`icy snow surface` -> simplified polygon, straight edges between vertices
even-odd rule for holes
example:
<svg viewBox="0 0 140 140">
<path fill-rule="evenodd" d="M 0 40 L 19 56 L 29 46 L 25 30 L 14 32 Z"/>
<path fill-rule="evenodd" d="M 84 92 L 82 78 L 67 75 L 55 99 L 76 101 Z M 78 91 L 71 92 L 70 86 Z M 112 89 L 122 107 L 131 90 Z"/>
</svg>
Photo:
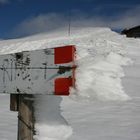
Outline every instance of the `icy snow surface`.
<svg viewBox="0 0 140 140">
<path fill-rule="evenodd" d="M 139 119 L 140 113 L 140 97 L 139 93 L 140 89 L 140 75 L 139 71 L 140 67 L 140 39 L 129 39 L 114 32 L 107 28 L 88 28 L 82 29 L 72 28 L 70 37 L 68 35 L 66 30 L 56 32 L 48 34 L 43 34 L 16 40 L 0 41 L 0 54 L 14 53 L 19 51 L 32 50 L 55 47 L 67 45 L 76 45 L 77 52 L 76 63 L 78 67 L 76 71 L 76 89 L 70 89 L 71 93 L 70 97 L 60 97 L 36 95 L 35 107 L 37 135 L 35 137 L 36 140 L 105 140 L 139 140 L 140 136 L 139 129 L 140 131 L 140 123 Z M 4 102 L 0 102 L 2 107 L 0 110 L 0 137 L 4 140 L 15 140 L 16 136 L 15 132 L 16 126 L 16 113 L 10 112 L 8 111 L 9 107 L 7 95 L 0 95 Z M 10 115 L 5 117 L 5 114 Z M 9 125 L 8 129 L 6 125 Z M 5 123 L 3 118 L 5 118 Z M 11 133 L 13 134 L 11 138 Z"/>
</svg>

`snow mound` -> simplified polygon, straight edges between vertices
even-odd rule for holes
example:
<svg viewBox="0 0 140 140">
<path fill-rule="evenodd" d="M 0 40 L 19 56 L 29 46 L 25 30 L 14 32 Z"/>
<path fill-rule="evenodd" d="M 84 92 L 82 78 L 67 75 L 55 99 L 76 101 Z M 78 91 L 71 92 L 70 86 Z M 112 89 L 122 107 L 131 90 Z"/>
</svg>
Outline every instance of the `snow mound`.
<svg viewBox="0 0 140 140">
<path fill-rule="evenodd" d="M 35 140 L 65 140 L 70 136 L 72 135 L 72 129 L 68 124 L 64 118 L 62 117 L 60 108 L 60 104 L 62 100 L 62 98 L 60 97 L 50 96 L 40 95 L 36 95 L 35 100 L 35 110 L 36 122 L 35 126 L 36 130 L 36 134 L 34 137 Z"/>
<path fill-rule="evenodd" d="M 76 74 L 76 89 L 72 88 L 70 90 L 72 98 L 78 102 L 83 100 L 90 101 L 98 100 L 105 101 L 125 101 L 130 99 L 129 95 L 126 94 L 123 88 L 121 79 L 124 75 L 123 68 L 124 65 L 128 65 L 132 63 L 130 59 L 126 57 L 125 47 L 130 45 L 129 40 L 124 36 L 122 36 L 114 32 L 107 28 L 71 28 L 71 34 L 69 37 L 67 30 L 62 30 L 55 32 L 47 34 L 42 34 L 34 36 L 21 39 L 10 40 L 6 41 L 0 41 L 0 54 L 6 54 L 32 50 L 42 49 L 62 46 L 69 45 L 76 45 L 76 63 L 77 67 Z M 69 138 L 72 133 L 72 129 L 67 122 L 61 115 L 60 105 L 62 98 L 53 96 L 42 96 L 36 95 L 35 106 L 36 125 L 35 123 L 36 134 L 35 139 L 38 140 L 65 140 Z"/>
<path fill-rule="evenodd" d="M 64 125 L 57 125 L 59 126 L 53 125 L 55 126 L 51 125 L 41 124 L 36 124 L 36 129 L 37 127 L 36 131 L 39 133 L 33 137 L 35 138 L 33 139 L 38 140 L 65 140 L 71 136 L 72 134 L 72 128 L 68 126 Z"/>
<path fill-rule="evenodd" d="M 76 63 L 78 67 L 76 71 L 76 90 L 73 88 L 70 93 L 75 95 L 76 99 L 97 100 L 95 99 L 102 100 L 127 100 L 131 98 L 124 92 L 121 82 L 121 79 L 124 75 L 122 67 L 123 65 L 127 65 L 130 61 L 125 55 L 125 50 L 127 44 L 128 46 L 128 41 L 125 36 L 122 36 L 112 31 L 108 28 L 71 28 L 71 34 L 69 37 L 66 29 L 62 29 L 51 33 L 41 34 L 34 36 L 21 39 L 10 40 L 6 41 L 0 41 L 0 54 L 13 53 L 23 51 L 42 49 L 46 48 L 57 47 L 67 45 L 72 45 L 72 44 L 76 46 L 77 54 L 77 58 Z"/>
<path fill-rule="evenodd" d="M 130 62 L 132 62 L 127 58 L 126 58 L 120 54 L 114 53 L 115 52 L 110 52 L 107 56 L 103 57 L 99 57 L 98 60 L 93 57 L 90 53 L 87 59 L 79 60 L 79 66 L 76 72 L 76 85 L 77 89 L 71 89 L 71 93 L 77 98 L 80 98 L 84 100 L 103 100 L 127 100 L 131 98 L 124 92 L 121 81 L 121 79 L 124 75 L 123 68 L 122 70 L 122 65 L 126 65 Z"/>
</svg>

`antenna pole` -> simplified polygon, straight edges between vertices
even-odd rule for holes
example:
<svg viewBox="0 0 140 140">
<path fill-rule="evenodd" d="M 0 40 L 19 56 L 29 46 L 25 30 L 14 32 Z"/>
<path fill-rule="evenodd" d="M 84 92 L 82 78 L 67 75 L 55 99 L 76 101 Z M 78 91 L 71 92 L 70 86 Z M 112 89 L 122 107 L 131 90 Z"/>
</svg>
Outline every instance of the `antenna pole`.
<svg viewBox="0 0 140 140">
<path fill-rule="evenodd" d="M 69 14 L 68 27 L 68 36 L 72 35 L 71 34 L 71 15 L 69 10 Z"/>
</svg>

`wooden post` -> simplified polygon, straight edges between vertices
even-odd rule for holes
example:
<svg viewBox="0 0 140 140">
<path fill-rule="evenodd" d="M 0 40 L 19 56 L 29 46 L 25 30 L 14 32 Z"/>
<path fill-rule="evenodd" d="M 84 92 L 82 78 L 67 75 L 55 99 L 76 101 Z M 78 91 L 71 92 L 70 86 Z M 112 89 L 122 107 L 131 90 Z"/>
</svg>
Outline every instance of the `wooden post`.
<svg viewBox="0 0 140 140">
<path fill-rule="evenodd" d="M 18 111 L 18 99 L 19 95 L 17 94 L 10 94 L 10 110 L 13 111 Z"/>
<path fill-rule="evenodd" d="M 35 135 L 34 126 L 35 119 L 34 116 L 34 96 L 32 95 L 19 95 L 19 102 L 18 111 L 19 109 L 18 116 L 18 140 L 33 140 L 33 135 Z"/>
</svg>

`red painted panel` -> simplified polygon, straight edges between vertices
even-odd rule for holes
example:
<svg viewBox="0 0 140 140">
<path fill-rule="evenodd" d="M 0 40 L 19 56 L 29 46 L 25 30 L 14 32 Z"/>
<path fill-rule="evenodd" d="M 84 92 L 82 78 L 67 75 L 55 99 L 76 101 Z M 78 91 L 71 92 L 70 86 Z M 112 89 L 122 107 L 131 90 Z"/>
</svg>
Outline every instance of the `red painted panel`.
<svg viewBox="0 0 140 140">
<path fill-rule="evenodd" d="M 75 46 L 71 45 L 68 46 L 60 47 L 59 48 L 55 48 L 55 62 L 53 63 L 57 64 L 68 63 L 74 61 L 75 55 L 75 50 L 76 52 Z"/>
<path fill-rule="evenodd" d="M 57 78 L 59 79 L 55 79 L 55 95 L 64 95 L 68 96 L 69 94 L 69 89 L 72 85 L 73 87 L 73 79 L 71 78 Z"/>
</svg>

